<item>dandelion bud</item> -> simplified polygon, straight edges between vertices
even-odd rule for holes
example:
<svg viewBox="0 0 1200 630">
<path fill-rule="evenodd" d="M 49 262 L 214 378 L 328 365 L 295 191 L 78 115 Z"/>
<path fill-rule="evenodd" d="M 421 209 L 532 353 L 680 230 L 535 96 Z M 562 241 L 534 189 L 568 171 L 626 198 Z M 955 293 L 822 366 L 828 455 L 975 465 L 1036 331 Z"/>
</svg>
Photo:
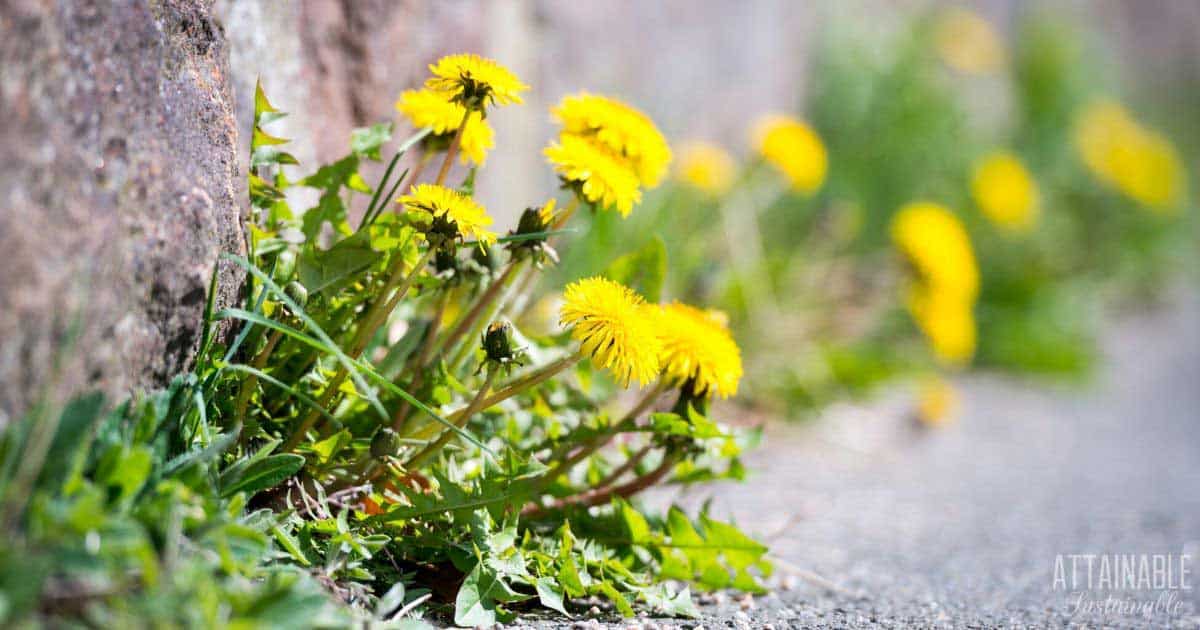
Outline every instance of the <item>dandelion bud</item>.
<svg viewBox="0 0 1200 630">
<path fill-rule="evenodd" d="M 295 252 L 290 250 L 284 250 L 277 255 L 271 278 L 277 283 L 285 283 L 291 278 L 295 270 L 297 257 Z"/>
<path fill-rule="evenodd" d="M 507 322 L 496 321 L 490 324 L 484 334 L 482 340 L 482 344 L 488 361 L 504 364 L 513 361 L 515 357 L 510 339 L 511 327 Z"/>
<path fill-rule="evenodd" d="M 302 284 L 297 281 L 292 281 L 287 284 L 284 289 L 284 293 L 302 309 L 306 306 L 308 297 L 308 291 Z"/>
<path fill-rule="evenodd" d="M 371 441 L 370 452 L 373 457 L 380 458 L 396 454 L 400 448 L 400 436 L 390 428 L 385 427 L 378 432 Z"/>
</svg>

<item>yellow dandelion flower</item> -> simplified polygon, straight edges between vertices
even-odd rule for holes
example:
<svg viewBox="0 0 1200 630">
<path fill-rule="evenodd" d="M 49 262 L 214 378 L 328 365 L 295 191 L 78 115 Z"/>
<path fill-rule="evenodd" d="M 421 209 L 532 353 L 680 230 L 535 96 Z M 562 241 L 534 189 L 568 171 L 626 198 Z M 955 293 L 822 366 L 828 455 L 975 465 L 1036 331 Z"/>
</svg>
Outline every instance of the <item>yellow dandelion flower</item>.
<svg viewBox="0 0 1200 630">
<path fill-rule="evenodd" d="M 794 190 L 804 194 L 811 194 L 821 186 L 825 178 L 828 166 L 828 159 L 825 146 L 814 130 L 805 123 L 785 115 L 771 115 L 763 118 L 756 124 L 754 135 L 756 148 L 763 158 L 782 172 L 790 182 Z"/>
<path fill-rule="evenodd" d="M 616 208 L 623 216 L 628 216 L 635 204 L 642 200 L 638 177 L 627 163 L 607 149 L 581 136 L 570 134 L 562 134 L 557 142 L 553 142 L 544 149 L 544 153 L 560 177 L 568 184 L 576 188 L 583 198 L 603 208 Z"/>
<path fill-rule="evenodd" d="M 432 129 L 432 134 L 442 140 L 449 141 L 455 133 L 465 114 L 465 108 L 447 98 L 445 94 L 428 89 L 403 91 L 395 106 L 398 111 L 405 115 L 413 127 L 420 128 L 428 127 Z M 469 160 L 480 167 L 485 163 L 487 152 L 495 146 L 493 129 L 487 121 L 478 116 L 471 116 L 468 120 L 462 134 L 459 159 L 465 165 Z"/>
<path fill-rule="evenodd" d="M 674 386 L 690 383 L 694 393 L 701 396 L 717 396 L 724 398 L 735 395 L 743 372 L 740 350 L 726 327 L 706 312 L 678 302 L 657 307 L 657 332 L 663 348 L 660 358 L 664 379 Z"/>
<path fill-rule="evenodd" d="M 448 99 L 469 108 L 483 112 L 488 105 L 503 105 L 522 102 L 520 93 L 529 89 L 513 73 L 493 60 L 473 54 L 456 54 L 443 57 L 428 67 L 433 76 L 426 81 L 426 87 L 446 94 Z"/>
<path fill-rule="evenodd" d="M 629 161 L 642 184 L 648 187 L 657 186 L 665 175 L 672 156 L 668 143 L 650 118 L 633 107 L 612 98 L 582 92 L 565 98 L 551 110 L 556 119 L 562 124 L 564 134 L 573 134 L 592 139 L 615 154 Z"/>
<path fill-rule="evenodd" d="M 955 7 L 945 11 L 937 22 L 935 31 L 936 49 L 943 62 L 958 71 L 969 74 L 987 74 L 996 72 L 1003 68 L 1006 62 L 1006 51 L 1002 40 L 990 23 L 976 12 L 960 7 Z"/>
<path fill-rule="evenodd" d="M 1076 149 L 1087 167 L 1104 183 L 1115 188 L 1133 200 L 1158 211 L 1176 210 L 1186 195 L 1187 182 L 1182 162 L 1170 141 L 1155 131 L 1144 128 L 1119 104 L 1111 101 L 1097 101 L 1086 107 L 1076 121 L 1074 133 Z"/>
<path fill-rule="evenodd" d="M 915 202 L 906 205 L 899 210 L 891 221 L 892 240 L 912 265 L 920 283 L 941 293 L 949 293 L 961 300 L 973 301 L 978 292 L 979 274 L 969 237 L 961 221 L 948 209 L 938 204 L 926 202 Z"/>
<path fill-rule="evenodd" d="M 694 188 L 710 196 L 717 197 L 726 194 L 733 185 L 736 172 L 736 163 L 730 154 L 715 144 L 699 141 L 686 143 L 681 149 L 676 172 L 679 179 Z"/>
<path fill-rule="evenodd" d="M 937 376 L 931 376 L 922 380 L 919 390 L 918 397 L 917 419 L 926 426 L 933 427 L 940 426 L 953 422 L 959 407 L 959 398 L 958 393 L 954 385 L 945 379 Z"/>
<path fill-rule="evenodd" d="M 972 194 L 976 203 L 985 216 L 993 223 L 1002 228 L 1016 232 L 1028 231 L 1035 223 L 1038 215 L 1039 195 L 1037 184 L 1017 157 L 1007 152 L 995 152 L 985 158 L 974 171 L 971 187 Z"/>
<path fill-rule="evenodd" d="M 655 332 L 654 316 L 642 297 L 624 285 L 601 277 L 592 277 L 569 284 L 564 291 L 563 304 L 560 310 L 560 324 L 572 327 L 572 337 L 580 342 L 582 354 L 590 358 L 597 365 L 611 371 L 625 387 L 634 379 L 641 385 L 647 384 L 659 374 L 661 343 Z"/>
<path fill-rule="evenodd" d="M 481 246 L 493 244 L 496 240 L 496 234 L 485 228 L 493 223 L 485 208 L 470 197 L 450 188 L 434 184 L 419 184 L 412 187 L 409 194 L 396 200 L 411 211 L 428 213 L 431 218 L 431 224 L 428 228 L 428 233 L 448 238 L 467 238 L 477 240 Z"/>
<path fill-rule="evenodd" d="M 973 312 L 973 302 L 953 293 L 926 286 L 917 285 L 910 288 L 908 303 L 908 308 L 914 320 L 928 341 L 937 359 L 946 365 L 957 366 L 965 365 L 973 356 L 976 345 L 976 325 Z"/>
</svg>

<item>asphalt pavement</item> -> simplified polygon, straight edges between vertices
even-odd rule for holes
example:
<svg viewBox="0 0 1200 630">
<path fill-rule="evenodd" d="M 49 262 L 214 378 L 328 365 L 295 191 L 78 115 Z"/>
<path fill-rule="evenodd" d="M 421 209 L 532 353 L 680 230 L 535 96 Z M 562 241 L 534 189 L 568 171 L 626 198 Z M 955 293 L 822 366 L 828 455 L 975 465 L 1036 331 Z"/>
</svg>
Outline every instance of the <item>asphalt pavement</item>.
<svg viewBox="0 0 1200 630">
<path fill-rule="evenodd" d="M 755 477 L 744 485 L 722 484 L 683 495 L 651 497 L 695 507 L 711 497 L 713 512 L 768 540 L 779 569 L 769 596 L 704 596 L 702 621 L 643 618 L 631 621 L 606 617 L 553 624 L 562 627 L 847 628 L 1200 627 L 1200 301 L 1192 296 L 1149 314 L 1125 315 L 1110 325 L 1104 346 L 1105 361 L 1089 384 L 1057 384 L 984 374 L 959 380 L 962 407 L 956 423 L 936 430 L 918 430 L 908 414 L 912 394 L 896 389 L 865 405 L 839 405 L 811 424 L 771 424 L 766 445 L 748 458 Z M 1142 581 L 1143 563 L 1151 575 Z"/>
</svg>

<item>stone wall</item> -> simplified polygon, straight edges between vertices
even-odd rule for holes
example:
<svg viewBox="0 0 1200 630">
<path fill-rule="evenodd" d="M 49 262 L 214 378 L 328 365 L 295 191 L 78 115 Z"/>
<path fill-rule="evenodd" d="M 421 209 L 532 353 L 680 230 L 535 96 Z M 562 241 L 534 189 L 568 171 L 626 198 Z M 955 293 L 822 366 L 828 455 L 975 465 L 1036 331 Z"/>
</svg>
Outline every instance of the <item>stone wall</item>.
<svg viewBox="0 0 1200 630">
<path fill-rule="evenodd" d="M 228 78 L 228 52 L 221 27 L 205 2 L 183 0 L 49 3 L 27 0 L 0 2 L 0 233 L 0 426 L 21 414 L 34 400 L 57 400 L 88 387 L 99 387 L 118 397 L 132 387 L 158 385 L 187 366 L 196 345 L 209 280 L 220 251 L 244 252 L 239 219 L 244 202 L 236 123 Z M 240 286 L 238 273 L 222 268 L 220 303 L 230 303 Z"/>
</svg>

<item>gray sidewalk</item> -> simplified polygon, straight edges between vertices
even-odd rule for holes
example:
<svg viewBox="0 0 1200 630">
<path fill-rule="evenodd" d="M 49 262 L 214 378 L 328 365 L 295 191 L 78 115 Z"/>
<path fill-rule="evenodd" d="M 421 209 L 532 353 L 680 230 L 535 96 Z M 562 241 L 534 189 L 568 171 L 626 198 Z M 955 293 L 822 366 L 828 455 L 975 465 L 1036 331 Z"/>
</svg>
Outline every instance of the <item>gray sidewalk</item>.
<svg viewBox="0 0 1200 630">
<path fill-rule="evenodd" d="M 1112 326 L 1104 363 L 1089 386 L 1050 386 L 983 375 L 961 382 L 963 408 L 957 424 L 932 432 L 918 432 L 903 418 L 906 396 L 890 395 L 868 407 L 844 406 L 811 425 L 774 426 L 767 445 L 749 459 L 755 478 L 746 485 L 724 485 L 675 499 L 694 508 L 711 495 L 714 515 L 731 518 L 769 542 L 781 565 L 774 593 L 751 601 L 706 597 L 704 628 L 772 627 L 1200 627 L 1200 449 L 1200 302 L 1193 297 L 1155 314 L 1134 316 Z M 1106 590 L 1088 587 L 1082 563 L 1077 583 L 1071 583 L 1069 554 L 1173 554 L 1190 554 L 1189 589 Z M 698 623 L 640 618 L 633 623 L 608 621 L 614 627 L 695 627 Z M 1068 583 L 1055 588 L 1054 569 L 1059 554 L 1064 557 Z M 1149 615 L 1110 608 L 1129 604 L 1159 604 Z"/>
</svg>

